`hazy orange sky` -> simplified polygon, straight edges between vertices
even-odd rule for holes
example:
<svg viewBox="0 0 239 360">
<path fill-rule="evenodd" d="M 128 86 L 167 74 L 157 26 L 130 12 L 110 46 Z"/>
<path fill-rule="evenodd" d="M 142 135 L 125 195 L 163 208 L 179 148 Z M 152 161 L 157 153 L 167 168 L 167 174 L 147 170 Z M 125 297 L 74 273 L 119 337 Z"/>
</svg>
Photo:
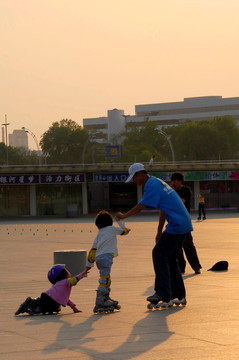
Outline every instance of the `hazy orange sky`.
<svg viewBox="0 0 239 360">
<path fill-rule="evenodd" d="M 40 142 L 42 134 L 55 122 L 67 117 L 82 125 L 82 118 L 106 116 L 108 109 L 116 108 L 125 110 L 125 114 L 135 114 L 135 105 L 164 102 L 183 101 L 185 97 L 219 95 L 226 97 L 239 97 L 239 0 L 83 0 L 0 0 L 0 75 L 0 108 L 2 123 L 4 123 L 6 113 L 9 122 L 8 133 L 23 126 L 30 129 Z M 33 141 L 29 138 L 30 148 L 36 148 Z"/>
</svg>

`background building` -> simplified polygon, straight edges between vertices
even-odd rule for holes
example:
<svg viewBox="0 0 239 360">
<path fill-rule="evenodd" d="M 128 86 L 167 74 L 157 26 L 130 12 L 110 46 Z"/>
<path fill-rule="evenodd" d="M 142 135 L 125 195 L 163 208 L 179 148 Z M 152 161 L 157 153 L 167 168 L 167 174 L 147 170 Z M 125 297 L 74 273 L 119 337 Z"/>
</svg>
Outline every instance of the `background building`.
<svg viewBox="0 0 239 360">
<path fill-rule="evenodd" d="M 91 118 L 83 119 L 83 127 L 88 130 L 94 134 L 94 138 L 99 142 L 105 143 L 108 142 L 108 143 L 116 136 L 120 133 L 124 131 L 125 131 L 125 124 L 124 111 L 122 110 L 114 109 L 112 110 L 108 110 L 107 115 L 109 116 L 105 117 L 95 118 Z"/>
<path fill-rule="evenodd" d="M 239 126 L 239 97 L 227 98 L 223 98 L 220 96 L 209 96 L 205 97 L 198 97 L 186 98 L 180 102 L 159 103 L 155 104 L 135 105 L 135 115 L 125 115 L 123 110 L 118 110 L 116 109 L 108 111 L 108 115 L 107 117 L 83 119 L 83 124 L 84 128 L 91 130 L 98 134 L 97 139 L 102 142 L 108 141 L 109 142 L 112 137 L 127 129 L 128 124 L 132 123 L 138 126 L 143 126 L 147 120 L 154 121 L 156 126 L 162 127 L 166 127 L 194 121 L 199 121 L 212 119 L 216 117 L 231 116 L 236 120 Z"/>
<path fill-rule="evenodd" d="M 13 133 L 11 134 L 9 134 L 9 145 L 13 147 L 21 147 L 27 149 L 28 149 L 28 137 L 25 131 L 26 130 L 13 130 Z"/>
<path fill-rule="evenodd" d="M 203 97 L 185 98 L 183 102 L 178 102 L 143 105 L 136 105 L 135 108 L 136 115 L 132 121 L 141 123 L 147 120 L 155 121 L 159 126 L 165 126 L 178 125 L 182 123 L 212 119 L 216 117 L 231 116 L 239 123 L 239 97 L 231 98 L 223 98 L 220 96 L 209 96 L 207 97 Z M 129 117 L 128 121 L 131 121 L 131 117 Z"/>
</svg>

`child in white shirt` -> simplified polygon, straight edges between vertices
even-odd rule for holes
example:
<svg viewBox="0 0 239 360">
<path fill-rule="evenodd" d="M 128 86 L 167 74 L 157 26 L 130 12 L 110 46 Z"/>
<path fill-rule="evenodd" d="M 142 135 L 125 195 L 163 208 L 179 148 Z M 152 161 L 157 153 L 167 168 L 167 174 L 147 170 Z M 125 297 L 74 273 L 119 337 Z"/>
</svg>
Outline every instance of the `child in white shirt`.
<svg viewBox="0 0 239 360">
<path fill-rule="evenodd" d="M 113 300 L 109 297 L 111 280 L 110 275 L 111 269 L 113 262 L 113 257 L 118 256 L 117 241 L 116 235 L 127 235 L 131 229 L 127 229 L 123 223 L 119 223 L 120 227 L 113 226 L 113 220 L 112 215 L 108 212 L 102 209 L 97 215 L 95 221 L 95 225 L 98 227 L 99 231 L 93 243 L 92 249 L 89 252 L 86 266 L 86 270 L 90 269 L 94 266 L 94 262 L 96 262 L 97 267 L 99 270 L 100 276 L 95 305 L 93 312 L 114 311 L 114 309 L 120 309 L 120 306 L 117 301 Z"/>
</svg>

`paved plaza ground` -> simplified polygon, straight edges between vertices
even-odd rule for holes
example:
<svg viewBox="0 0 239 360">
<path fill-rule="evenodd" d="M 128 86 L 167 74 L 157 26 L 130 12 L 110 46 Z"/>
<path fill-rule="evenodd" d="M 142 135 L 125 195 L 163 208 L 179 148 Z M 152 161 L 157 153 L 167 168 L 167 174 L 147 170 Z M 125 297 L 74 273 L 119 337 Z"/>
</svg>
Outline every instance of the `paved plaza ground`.
<svg viewBox="0 0 239 360">
<path fill-rule="evenodd" d="M 27 296 L 37 297 L 50 286 L 46 275 L 53 262 L 53 254 L 55 250 L 83 249 L 88 251 L 97 232 L 93 217 L 78 219 L 13 220 L 0 222 L 0 268 L 1 272 L 0 303 L 1 320 L 0 327 L 0 357 L 5 360 L 52 359 L 111 360 L 148 359 L 152 360 L 177 359 L 187 360 L 204 359 L 238 359 L 239 355 L 239 212 L 209 214 L 206 221 L 193 220 L 194 231 L 193 235 L 202 267 L 201 275 L 195 275 L 188 263 L 184 277 L 188 303 L 186 307 L 174 307 L 170 309 L 151 311 L 147 310 L 146 296 L 153 294 L 154 275 L 151 256 L 157 225 L 157 214 L 143 214 L 129 218 L 126 224 L 132 229 L 130 235 L 118 238 L 119 257 L 115 258 L 112 270 L 112 297 L 118 300 L 122 307 L 120 311 L 101 315 L 92 313 L 98 282 L 98 272 L 94 267 L 88 277 L 82 280 L 72 290 L 71 298 L 83 312 L 74 314 L 68 306 L 58 315 L 35 316 L 21 315 L 15 318 L 14 313 Z M 226 260 L 230 263 L 228 272 L 216 272 L 206 271 L 219 260 Z"/>
</svg>

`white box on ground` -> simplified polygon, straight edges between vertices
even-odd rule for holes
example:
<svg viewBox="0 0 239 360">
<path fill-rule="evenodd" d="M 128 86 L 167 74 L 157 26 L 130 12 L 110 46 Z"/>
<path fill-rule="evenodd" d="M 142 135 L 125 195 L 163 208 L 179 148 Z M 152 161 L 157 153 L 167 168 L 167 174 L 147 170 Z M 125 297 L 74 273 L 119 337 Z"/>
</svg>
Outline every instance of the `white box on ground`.
<svg viewBox="0 0 239 360">
<path fill-rule="evenodd" d="M 54 264 L 65 264 L 66 268 L 70 271 L 72 276 L 74 276 L 84 271 L 86 265 L 87 251 L 85 250 L 58 250 L 54 251 Z"/>
</svg>

